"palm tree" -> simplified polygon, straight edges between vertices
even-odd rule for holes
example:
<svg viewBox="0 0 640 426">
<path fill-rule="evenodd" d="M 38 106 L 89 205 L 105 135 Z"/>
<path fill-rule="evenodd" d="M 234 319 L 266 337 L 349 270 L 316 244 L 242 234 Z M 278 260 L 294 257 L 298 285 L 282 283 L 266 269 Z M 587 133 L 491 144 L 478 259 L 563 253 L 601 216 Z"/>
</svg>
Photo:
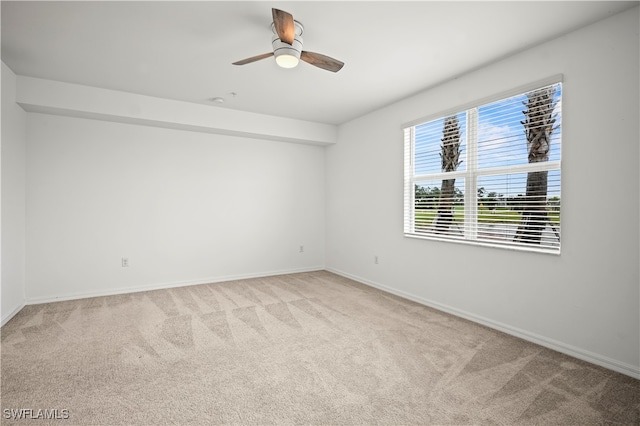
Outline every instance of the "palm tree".
<svg viewBox="0 0 640 426">
<path fill-rule="evenodd" d="M 441 155 L 442 171 L 447 172 L 455 171 L 460 163 L 459 159 L 460 151 L 460 129 L 458 117 L 454 115 L 444 119 L 443 134 L 440 157 Z M 437 214 L 434 223 L 436 233 L 444 233 L 449 230 L 453 222 L 454 197 L 455 193 L 455 179 L 443 179 L 442 181 Z"/>
<path fill-rule="evenodd" d="M 527 120 L 520 122 L 524 126 L 528 152 L 528 163 L 548 162 L 552 134 L 557 114 L 553 114 L 556 104 L 554 100 L 556 88 L 551 86 L 527 93 L 527 101 L 522 104 L 527 108 L 523 112 Z M 547 171 L 528 172 L 525 198 L 521 224 L 516 232 L 515 239 L 530 244 L 540 244 L 543 230 L 549 221 L 547 214 Z"/>
</svg>

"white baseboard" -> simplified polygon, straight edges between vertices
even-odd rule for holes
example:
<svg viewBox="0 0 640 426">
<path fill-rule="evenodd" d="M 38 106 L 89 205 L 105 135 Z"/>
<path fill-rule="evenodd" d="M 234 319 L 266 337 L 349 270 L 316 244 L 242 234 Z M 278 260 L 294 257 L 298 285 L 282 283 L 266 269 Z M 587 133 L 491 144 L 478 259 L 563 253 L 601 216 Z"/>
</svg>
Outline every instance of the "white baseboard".
<svg viewBox="0 0 640 426">
<path fill-rule="evenodd" d="M 640 368 L 623 362 L 579 348 L 521 329 L 467 312 L 420 297 L 413 294 L 392 288 L 333 268 L 325 269 L 336 274 L 421 304 L 471 321 L 539 345 L 573 357 L 635 378 L 640 380 Z"/>
<path fill-rule="evenodd" d="M 26 304 L 29 305 L 72 300 L 132 293 L 189 286 L 215 283 L 229 281 L 287 274 L 308 272 L 324 270 L 324 266 L 311 267 L 246 274 L 231 275 L 185 281 L 161 283 L 130 287 L 124 287 L 87 292 L 62 294 L 62 295 L 27 298 Z"/>
<path fill-rule="evenodd" d="M 6 315 L 2 317 L 1 321 L 0 326 L 3 326 L 17 314 L 25 305 L 25 303 L 22 303 L 16 307 L 13 311 Z"/>
</svg>

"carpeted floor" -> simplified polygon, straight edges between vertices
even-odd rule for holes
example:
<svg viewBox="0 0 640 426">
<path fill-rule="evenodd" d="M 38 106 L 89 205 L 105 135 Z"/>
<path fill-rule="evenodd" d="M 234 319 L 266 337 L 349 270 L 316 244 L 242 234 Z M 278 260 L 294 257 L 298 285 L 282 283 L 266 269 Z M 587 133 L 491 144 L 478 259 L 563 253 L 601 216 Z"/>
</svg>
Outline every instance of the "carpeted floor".
<svg viewBox="0 0 640 426">
<path fill-rule="evenodd" d="M 1 390 L 2 424 L 120 425 L 301 424 L 342 425 L 640 425 L 640 388 L 639 381 L 377 290 L 325 271 L 320 271 L 96 298 L 27 306 L 1 329 Z M 59 417 L 54 421 L 37 417 Z M 28 419 L 15 420 L 20 414 Z"/>
</svg>

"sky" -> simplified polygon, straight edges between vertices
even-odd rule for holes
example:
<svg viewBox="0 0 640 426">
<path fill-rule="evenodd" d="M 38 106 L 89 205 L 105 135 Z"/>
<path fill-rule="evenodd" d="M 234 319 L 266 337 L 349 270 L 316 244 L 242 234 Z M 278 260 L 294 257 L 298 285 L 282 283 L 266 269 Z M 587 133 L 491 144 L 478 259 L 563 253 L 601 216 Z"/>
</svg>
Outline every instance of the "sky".
<svg viewBox="0 0 640 426">
<path fill-rule="evenodd" d="M 523 112 L 526 108 L 523 104 L 527 99 L 525 93 L 478 107 L 478 168 L 528 165 L 528 154 L 524 128 L 520 121 L 526 120 Z M 441 172 L 441 142 L 444 119 L 439 119 L 416 126 L 415 137 L 415 175 Z M 478 187 L 484 187 L 487 192 L 496 192 L 505 196 L 514 196 L 525 193 L 525 189 L 527 173 L 515 173 L 510 175 L 478 176 Z M 456 171 L 467 171 L 467 141 L 468 125 L 466 112 L 458 113 L 461 135 L 461 151 L 460 158 L 462 162 Z M 549 161 L 561 160 L 561 126 L 552 133 Z M 560 171 L 550 171 L 548 177 L 548 197 L 560 196 Z M 556 126 L 561 123 L 562 96 L 562 84 L 556 84 L 555 102 Z M 440 187 L 441 180 L 416 182 L 423 186 Z M 463 191 L 464 187 L 463 179 L 458 179 L 455 186 Z"/>
</svg>

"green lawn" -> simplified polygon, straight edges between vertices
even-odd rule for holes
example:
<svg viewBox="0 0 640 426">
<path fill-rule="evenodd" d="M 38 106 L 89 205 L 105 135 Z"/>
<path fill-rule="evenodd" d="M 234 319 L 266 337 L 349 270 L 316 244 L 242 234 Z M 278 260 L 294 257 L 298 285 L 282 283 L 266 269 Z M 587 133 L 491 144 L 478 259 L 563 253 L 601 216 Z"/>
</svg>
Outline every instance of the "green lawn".
<svg viewBox="0 0 640 426">
<path fill-rule="evenodd" d="M 489 209 L 485 207 L 479 207 L 478 212 L 478 222 L 491 224 L 506 223 L 518 224 L 521 220 L 521 213 L 504 207 L 498 207 L 494 209 Z M 421 227 L 429 226 L 436 216 L 437 209 L 417 209 L 415 213 L 416 224 Z M 454 220 L 462 224 L 464 221 L 464 210 L 462 206 L 456 206 L 454 209 Z M 555 224 L 559 224 L 560 218 L 560 212 L 556 211 L 548 211 L 549 219 Z"/>
</svg>

